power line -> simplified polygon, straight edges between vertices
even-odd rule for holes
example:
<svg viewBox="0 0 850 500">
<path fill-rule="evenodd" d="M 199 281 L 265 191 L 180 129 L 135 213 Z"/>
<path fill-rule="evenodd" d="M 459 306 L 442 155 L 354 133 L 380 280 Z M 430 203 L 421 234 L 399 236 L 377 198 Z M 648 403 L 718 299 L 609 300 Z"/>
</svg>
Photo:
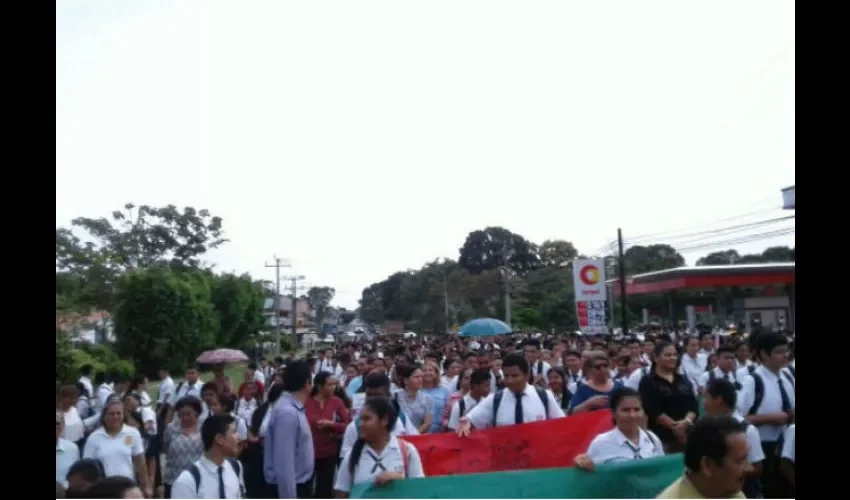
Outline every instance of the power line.
<svg viewBox="0 0 850 500">
<path fill-rule="evenodd" d="M 723 236 L 744 231 L 751 229 L 774 224 L 794 219 L 795 215 L 786 216 L 730 226 L 710 231 L 702 231 L 683 234 L 675 237 L 666 238 L 662 241 L 649 242 L 645 240 L 627 239 L 627 241 L 630 245 L 641 244 L 665 243 L 674 246 L 677 244 L 686 244 L 701 241 L 708 237 Z M 683 241 L 677 241 L 683 238 L 689 238 Z"/>
<path fill-rule="evenodd" d="M 727 247 L 731 245 L 746 243 L 768 239 L 795 233 L 795 228 L 785 228 L 781 229 L 747 236 L 722 240 L 689 246 L 679 248 L 675 249 L 679 252 L 687 252 L 697 250 L 703 250 L 723 247 Z"/>
<path fill-rule="evenodd" d="M 765 214 L 772 212 L 776 212 L 781 211 L 777 208 L 771 208 L 754 211 L 716 220 L 711 222 L 706 222 L 676 229 L 653 233 L 638 235 L 628 238 L 629 241 L 639 240 L 665 238 L 674 238 L 679 235 L 682 231 L 691 231 L 696 228 L 711 226 L 715 226 L 722 223 L 729 222 Z M 706 229 L 710 231 L 712 229 Z"/>
</svg>

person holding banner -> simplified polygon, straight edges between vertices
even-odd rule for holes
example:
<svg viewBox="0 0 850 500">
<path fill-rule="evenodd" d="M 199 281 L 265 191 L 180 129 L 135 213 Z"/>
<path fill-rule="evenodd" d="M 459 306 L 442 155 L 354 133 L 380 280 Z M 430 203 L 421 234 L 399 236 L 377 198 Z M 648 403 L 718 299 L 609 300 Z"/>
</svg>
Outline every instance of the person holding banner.
<svg viewBox="0 0 850 500">
<path fill-rule="evenodd" d="M 521 354 L 510 354 L 503 359 L 503 370 L 506 388 L 487 397 L 474 408 L 467 416 L 460 419 L 457 432 L 461 436 L 468 436 L 472 427 L 479 429 L 512 425 L 558 418 L 564 418 L 564 414 L 551 392 L 529 384 L 529 363 Z"/>
<path fill-rule="evenodd" d="M 610 431 L 600 434 L 594 438 L 589 447 L 587 453 L 579 455 L 574 459 L 576 467 L 589 471 L 593 471 L 596 464 L 602 464 L 620 462 L 664 456 L 664 450 L 660 440 L 655 434 L 641 427 L 645 417 L 639 393 L 631 388 L 621 387 L 613 391 L 611 395 L 611 407 L 615 428 Z"/>
<path fill-rule="evenodd" d="M 356 484 L 372 481 L 378 486 L 384 485 L 394 480 L 425 477 L 420 456 L 416 448 L 393 434 L 398 418 L 397 410 L 389 399 L 379 398 L 368 398 L 359 418 L 359 437 L 345 457 L 340 465 L 334 488 L 336 498 L 347 498 L 352 488 Z"/>
</svg>

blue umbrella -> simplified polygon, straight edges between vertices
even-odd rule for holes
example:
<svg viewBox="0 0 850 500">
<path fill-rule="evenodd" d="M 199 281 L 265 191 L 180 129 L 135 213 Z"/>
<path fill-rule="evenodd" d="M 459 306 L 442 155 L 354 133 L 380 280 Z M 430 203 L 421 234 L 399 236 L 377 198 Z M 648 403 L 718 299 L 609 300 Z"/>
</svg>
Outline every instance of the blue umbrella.
<svg viewBox="0 0 850 500">
<path fill-rule="evenodd" d="M 459 336 L 474 337 L 482 337 L 509 334 L 513 332 L 511 326 L 500 320 L 491 318 L 479 318 L 467 322 L 461 327 L 458 333 Z"/>
</svg>

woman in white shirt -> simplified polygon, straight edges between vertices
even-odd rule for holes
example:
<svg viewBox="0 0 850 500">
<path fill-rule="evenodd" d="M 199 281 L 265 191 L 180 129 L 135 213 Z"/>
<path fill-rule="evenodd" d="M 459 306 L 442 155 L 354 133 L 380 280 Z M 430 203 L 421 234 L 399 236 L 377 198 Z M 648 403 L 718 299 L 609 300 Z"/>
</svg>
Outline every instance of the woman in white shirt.
<svg viewBox="0 0 850 500">
<path fill-rule="evenodd" d="M 258 396 L 258 389 L 257 384 L 253 381 L 245 383 L 243 387 L 242 396 L 237 400 L 235 408 L 235 414 L 246 422 L 251 422 L 251 416 L 258 407 L 261 402 Z"/>
<path fill-rule="evenodd" d="M 79 447 L 83 446 L 83 442 L 85 435 L 85 428 L 84 423 L 77 410 L 75 405 L 79 397 L 79 391 L 77 387 L 73 385 L 67 385 L 60 388 L 59 390 L 57 403 L 63 415 L 64 427 L 62 434 L 62 438 L 75 444 Z"/>
<path fill-rule="evenodd" d="M 149 482 L 144 454 L 144 444 L 139 431 L 124 423 L 125 418 L 123 404 L 120 400 L 112 400 L 105 406 L 101 416 L 100 425 L 87 439 L 83 451 L 83 458 L 96 458 L 100 460 L 104 467 L 106 477 L 115 476 L 123 476 L 138 481 L 146 497 L 151 498 L 153 493 L 152 486 Z"/>
<path fill-rule="evenodd" d="M 586 454 L 578 455 L 575 459 L 575 466 L 587 471 L 593 471 L 596 464 L 614 463 L 663 456 L 664 454 L 662 443 L 652 432 L 642 428 L 646 421 L 639 393 L 631 388 L 624 387 L 616 390 L 611 394 L 611 405 L 615 426 L 613 430 L 600 434 L 593 439 Z"/>
<path fill-rule="evenodd" d="M 385 485 L 393 480 L 424 477 L 421 460 L 418 452 L 414 446 L 394 436 L 391 431 L 395 427 L 398 414 L 392 402 L 385 398 L 368 398 L 359 417 L 359 437 L 340 465 L 334 488 L 337 498 L 347 498 L 355 484 L 373 481 L 378 486 Z"/>
</svg>

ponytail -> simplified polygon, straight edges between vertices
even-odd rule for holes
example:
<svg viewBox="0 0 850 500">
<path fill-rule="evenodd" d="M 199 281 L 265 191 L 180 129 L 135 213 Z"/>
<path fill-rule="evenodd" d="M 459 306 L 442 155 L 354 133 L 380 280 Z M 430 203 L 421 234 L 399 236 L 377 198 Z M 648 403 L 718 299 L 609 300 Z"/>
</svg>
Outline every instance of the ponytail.
<svg viewBox="0 0 850 500">
<path fill-rule="evenodd" d="M 363 449 L 366 443 L 363 439 L 358 437 L 352 448 L 348 457 L 349 459 L 349 465 L 348 463 L 349 472 L 352 477 L 354 476 L 356 467 L 361 457 Z"/>
</svg>

